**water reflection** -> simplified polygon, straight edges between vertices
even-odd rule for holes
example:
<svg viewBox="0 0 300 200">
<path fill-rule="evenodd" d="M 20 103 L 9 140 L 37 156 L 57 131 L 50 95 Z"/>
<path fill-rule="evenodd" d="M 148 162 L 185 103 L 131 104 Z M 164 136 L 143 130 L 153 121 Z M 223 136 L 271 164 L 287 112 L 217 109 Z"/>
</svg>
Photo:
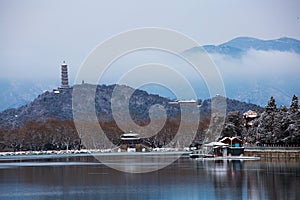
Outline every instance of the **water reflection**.
<svg viewBox="0 0 300 200">
<path fill-rule="evenodd" d="M 198 161 L 192 160 L 187 157 L 183 157 L 167 167 L 154 172 L 138 174 L 124 173 L 114 169 L 109 168 L 101 163 L 91 156 L 81 156 L 77 157 L 65 157 L 57 158 L 4 160 L 0 160 L 0 199 L 115 199 L 300 199 L 300 192 L 298 188 L 300 181 L 300 171 L 299 162 L 259 161 Z M 116 164 L 118 159 L 111 158 Z M 39 163 L 51 163 L 47 165 L 42 165 Z M 131 159 L 131 165 L 135 164 Z M 155 160 L 160 158 L 152 158 Z M 120 160 L 120 163 L 125 161 Z"/>
<path fill-rule="evenodd" d="M 111 168 L 118 170 L 122 172 L 137 173 L 144 173 L 156 171 L 165 167 L 172 163 L 179 158 L 180 158 L 182 153 L 162 152 L 164 153 L 158 152 L 154 152 L 156 153 L 118 153 L 110 154 L 106 155 L 106 154 L 95 155 L 94 157 L 99 161 Z"/>
<path fill-rule="evenodd" d="M 299 163 L 295 162 L 278 162 L 274 162 L 246 163 L 247 171 L 247 188 L 249 192 L 249 198 L 255 199 L 260 199 L 264 198 L 269 199 L 300 199 L 299 184 L 300 178 L 300 174 Z M 256 191 L 265 191 L 261 194 Z"/>
<path fill-rule="evenodd" d="M 211 179 L 213 183 L 215 192 L 215 197 L 219 199 L 230 199 L 234 198 L 241 199 L 243 198 L 243 192 L 242 187 L 243 183 L 242 162 L 240 161 L 233 161 L 222 160 L 214 162 L 205 161 L 203 164 L 205 168 L 205 170 L 207 174 Z M 227 190 L 223 189 L 225 188 L 229 188 Z"/>
<path fill-rule="evenodd" d="M 218 199 L 300 199 L 299 185 L 300 181 L 300 162 L 283 161 L 279 162 L 277 160 L 269 161 L 225 161 L 205 161 L 197 163 L 197 168 L 199 169 L 203 168 L 207 177 L 209 177 L 211 182 L 213 183 L 214 197 Z"/>
</svg>

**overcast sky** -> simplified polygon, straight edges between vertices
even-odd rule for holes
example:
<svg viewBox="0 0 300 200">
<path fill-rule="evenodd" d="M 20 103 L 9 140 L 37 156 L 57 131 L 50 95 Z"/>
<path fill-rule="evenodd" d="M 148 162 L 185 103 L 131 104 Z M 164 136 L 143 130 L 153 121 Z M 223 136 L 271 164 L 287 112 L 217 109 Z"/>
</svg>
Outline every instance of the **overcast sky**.
<svg viewBox="0 0 300 200">
<path fill-rule="evenodd" d="M 279 1 L 274 0 L 264 1 L 257 0 L 247 1 L 222 1 L 202 0 L 178 1 L 172 0 L 162 1 L 156 0 L 146 1 L 134 0 L 116 1 L 112 0 L 106 1 L 79 1 L 71 0 L 67 1 L 57 0 L 26 0 L 22 1 L 14 0 L 0 0 L 0 78 L 12 78 L 16 79 L 37 77 L 41 79 L 58 77 L 59 73 L 59 65 L 64 59 L 70 66 L 71 76 L 74 78 L 78 68 L 91 50 L 109 37 L 124 31 L 141 27 L 156 27 L 169 28 L 183 33 L 193 38 L 201 44 L 219 44 L 240 36 L 248 36 L 263 39 L 273 39 L 285 36 L 300 39 L 300 1 L 283 0 Z"/>
</svg>

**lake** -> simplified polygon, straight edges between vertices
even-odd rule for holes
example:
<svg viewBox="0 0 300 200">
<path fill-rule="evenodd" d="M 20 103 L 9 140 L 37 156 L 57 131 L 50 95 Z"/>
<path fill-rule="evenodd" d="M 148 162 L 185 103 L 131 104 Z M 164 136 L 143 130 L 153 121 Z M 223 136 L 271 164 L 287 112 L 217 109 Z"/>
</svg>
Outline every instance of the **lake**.
<svg viewBox="0 0 300 200">
<path fill-rule="evenodd" d="M 198 161 L 190 159 L 187 155 L 182 156 L 167 167 L 163 167 L 162 163 L 166 164 L 171 159 L 178 156 L 171 153 L 161 154 L 143 153 L 123 154 L 111 154 L 107 153 L 103 156 L 108 160 L 104 160 L 111 166 L 117 166 L 112 168 L 101 163 L 97 157 L 85 155 L 61 155 L 0 157 L 0 199 L 28 199 L 32 200 L 39 199 L 82 199 L 86 200 L 103 199 L 154 199 L 250 199 L 300 199 L 300 162 L 295 160 L 251 161 Z M 145 168 L 148 173 L 127 173 L 117 170 L 121 166 L 134 171 Z M 151 172 L 149 166 L 155 166 L 162 169 Z M 143 158 L 148 155 L 148 160 L 136 160 L 132 158 Z"/>
</svg>

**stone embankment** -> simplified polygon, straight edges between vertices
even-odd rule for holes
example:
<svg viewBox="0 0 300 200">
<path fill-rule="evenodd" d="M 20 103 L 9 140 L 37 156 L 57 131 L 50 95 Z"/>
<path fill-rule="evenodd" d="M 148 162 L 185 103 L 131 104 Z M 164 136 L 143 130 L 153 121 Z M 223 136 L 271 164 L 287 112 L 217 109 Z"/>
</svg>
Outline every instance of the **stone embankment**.
<svg viewBox="0 0 300 200">
<path fill-rule="evenodd" d="M 263 159 L 265 158 L 268 159 L 273 159 L 271 158 L 278 159 L 295 159 L 300 160 L 300 147 L 246 147 L 244 153 L 245 156 L 255 156 L 259 157 Z"/>
</svg>

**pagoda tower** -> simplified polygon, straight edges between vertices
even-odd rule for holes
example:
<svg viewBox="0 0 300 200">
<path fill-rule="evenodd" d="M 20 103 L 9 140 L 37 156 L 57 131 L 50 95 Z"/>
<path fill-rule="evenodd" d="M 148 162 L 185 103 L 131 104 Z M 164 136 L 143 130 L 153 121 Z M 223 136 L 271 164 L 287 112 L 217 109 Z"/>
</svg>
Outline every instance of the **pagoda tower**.
<svg viewBox="0 0 300 200">
<path fill-rule="evenodd" d="M 69 88 L 68 79 L 68 66 L 65 62 L 64 60 L 61 66 L 61 87 L 62 89 L 67 88 Z"/>
</svg>

